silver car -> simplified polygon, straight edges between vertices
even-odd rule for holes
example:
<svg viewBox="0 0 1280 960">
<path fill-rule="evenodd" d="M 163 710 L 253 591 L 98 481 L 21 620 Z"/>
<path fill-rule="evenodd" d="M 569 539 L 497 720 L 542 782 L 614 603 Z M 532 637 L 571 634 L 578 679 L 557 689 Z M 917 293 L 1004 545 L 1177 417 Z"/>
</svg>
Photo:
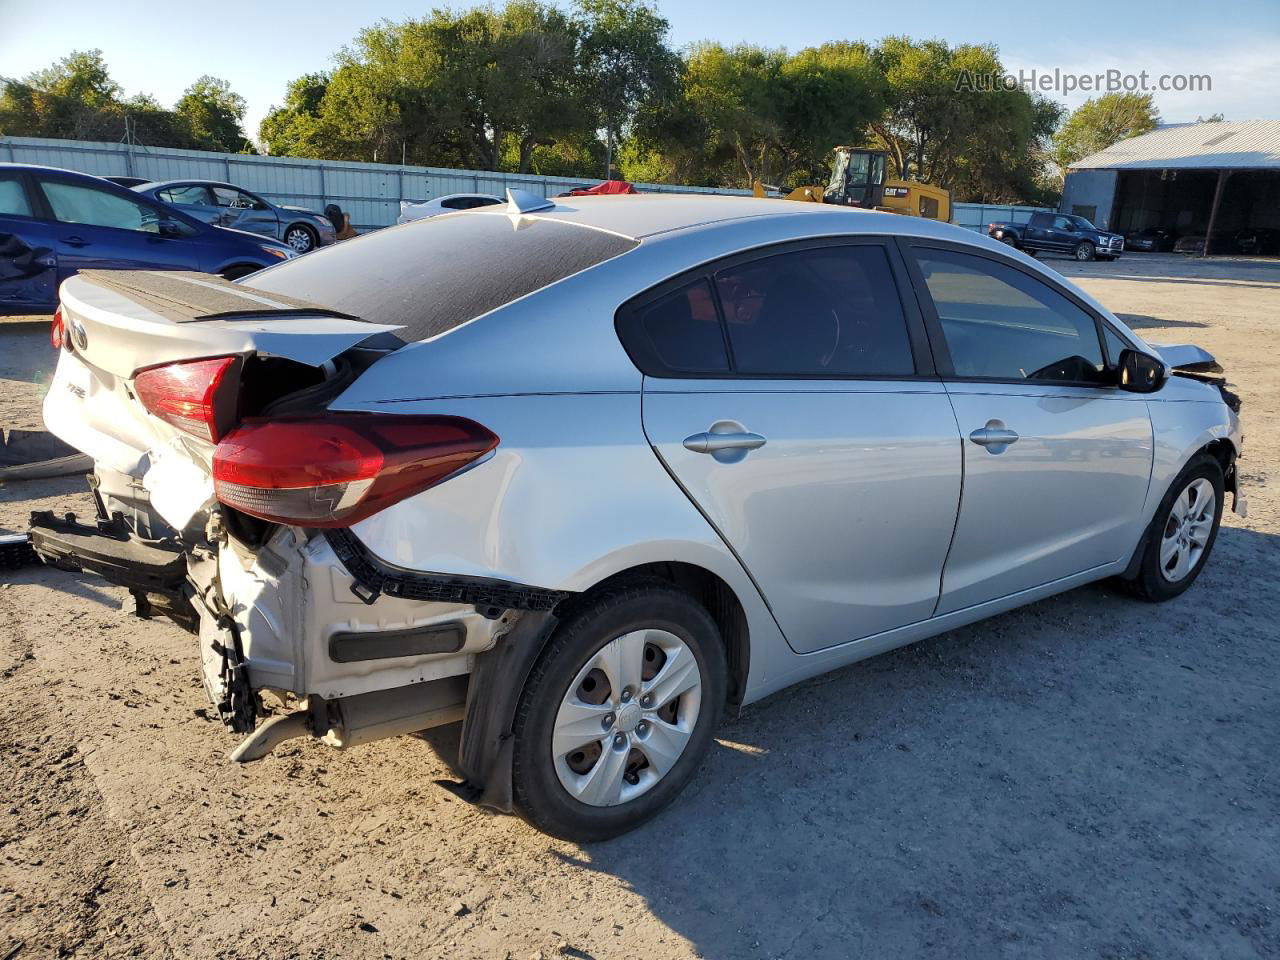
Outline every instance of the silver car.
<svg viewBox="0 0 1280 960">
<path fill-rule="evenodd" d="M 164 274 L 89 275 L 62 286 L 63 349 L 43 413 L 51 431 L 94 457 L 99 523 L 37 516 L 30 537 L 41 556 L 80 564 L 132 589 L 144 614 L 166 614 L 195 633 L 205 686 L 224 721 L 244 736 L 232 757 L 253 761 L 288 737 L 312 735 L 340 748 L 459 720 L 466 795 L 565 839 L 598 840 L 629 830 L 667 806 L 696 774 L 721 715 L 804 679 L 1101 578 L 1117 577 L 1143 600 L 1170 600 L 1189 588 L 1209 558 L 1228 495 L 1240 511 L 1238 403 L 1203 350 L 1147 345 L 1099 303 L 1027 256 L 955 226 L 898 215 L 764 199 L 659 195 L 552 202 L 514 193 L 508 203 L 391 228 L 228 283 Z"/>
<path fill-rule="evenodd" d="M 219 226 L 263 235 L 283 242 L 299 254 L 335 242 L 335 226 L 327 217 L 300 207 L 276 205 L 240 187 L 223 182 L 200 180 L 147 182 L 132 188 L 136 191 L 173 206 L 198 219 Z"/>
</svg>

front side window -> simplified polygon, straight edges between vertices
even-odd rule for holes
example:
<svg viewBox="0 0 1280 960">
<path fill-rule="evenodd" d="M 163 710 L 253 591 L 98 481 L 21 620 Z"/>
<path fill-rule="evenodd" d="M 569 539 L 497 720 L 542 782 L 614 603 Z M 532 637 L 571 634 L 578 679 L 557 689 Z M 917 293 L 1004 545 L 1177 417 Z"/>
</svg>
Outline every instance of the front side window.
<svg viewBox="0 0 1280 960">
<path fill-rule="evenodd" d="M 223 187 L 213 187 L 212 192 L 217 206 L 239 209 L 266 209 L 265 204 L 245 192 L 231 188 Z"/>
<path fill-rule="evenodd" d="M 714 274 L 722 309 L 736 373 L 745 376 L 909 376 L 916 373 L 905 318 L 886 251 L 878 245 L 841 245 L 780 254 L 729 267 Z"/>
<path fill-rule="evenodd" d="M 1105 365 L 1095 318 L 1047 284 L 1005 264 L 971 254 L 931 249 L 917 249 L 916 256 L 939 320 L 956 376 L 970 378 L 1088 383 L 1105 383 Z"/>
<path fill-rule="evenodd" d="M 151 233 L 158 233 L 160 217 L 158 211 L 144 204 L 106 190 L 63 181 L 42 180 L 40 184 L 56 219 L 62 223 L 79 224 Z"/>
</svg>

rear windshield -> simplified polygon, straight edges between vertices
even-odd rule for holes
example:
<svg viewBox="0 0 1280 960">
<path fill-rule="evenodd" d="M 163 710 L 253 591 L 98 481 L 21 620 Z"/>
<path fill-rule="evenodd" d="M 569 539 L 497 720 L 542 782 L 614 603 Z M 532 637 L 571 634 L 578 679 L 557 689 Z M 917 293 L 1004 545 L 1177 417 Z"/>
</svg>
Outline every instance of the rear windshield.
<svg viewBox="0 0 1280 960">
<path fill-rule="evenodd" d="M 372 322 L 405 325 L 397 335 L 407 340 L 427 339 L 589 267 L 635 248 L 637 241 L 562 221 L 524 218 L 515 222 L 506 215 L 459 213 L 420 221 L 328 246 L 245 279 L 244 286 L 299 298 Z"/>
</svg>

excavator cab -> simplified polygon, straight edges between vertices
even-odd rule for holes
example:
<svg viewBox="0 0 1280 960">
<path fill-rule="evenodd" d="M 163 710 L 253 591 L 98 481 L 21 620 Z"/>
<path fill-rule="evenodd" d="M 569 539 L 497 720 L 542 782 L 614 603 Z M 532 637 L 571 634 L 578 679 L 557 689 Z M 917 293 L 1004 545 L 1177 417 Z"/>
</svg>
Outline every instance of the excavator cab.
<svg viewBox="0 0 1280 960">
<path fill-rule="evenodd" d="M 873 209 L 882 205 L 884 193 L 887 154 L 882 151 L 839 146 L 834 149 L 831 178 L 823 194 L 824 202 Z"/>
</svg>

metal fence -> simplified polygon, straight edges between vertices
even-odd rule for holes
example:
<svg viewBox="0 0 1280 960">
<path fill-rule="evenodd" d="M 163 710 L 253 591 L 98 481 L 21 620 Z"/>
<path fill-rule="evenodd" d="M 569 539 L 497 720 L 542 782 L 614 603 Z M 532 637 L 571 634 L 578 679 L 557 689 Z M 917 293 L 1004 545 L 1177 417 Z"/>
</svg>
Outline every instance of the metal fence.
<svg viewBox="0 0 1280 960">
<path fill-rule="evenodd" d="M 0 160 L 60 167 L 102 176 L 136 176 L 150 180 L 207 179 L 231 182 L 281 205 L 296 205 L 319 211 L 328 203 L 339 203 L 359 231 L 395 224 L 401 199 L 426 200 L 450 193 L 469 192 L 501 194 L 510 186 L 548 197 L 593 182 L 590 178 L 571 178 L 399 165 L 235 154 L 114 143 L 0 136 Z M 997 219 L 1024 222 L 1032 213 L 1049 208 L 954 203 L 953 222 L 983 233 L 987 222 Z M 746 195 L 750 190 L 638 183 L 635 187 L 646 192 L 699 193 Z"/>
</svg>

